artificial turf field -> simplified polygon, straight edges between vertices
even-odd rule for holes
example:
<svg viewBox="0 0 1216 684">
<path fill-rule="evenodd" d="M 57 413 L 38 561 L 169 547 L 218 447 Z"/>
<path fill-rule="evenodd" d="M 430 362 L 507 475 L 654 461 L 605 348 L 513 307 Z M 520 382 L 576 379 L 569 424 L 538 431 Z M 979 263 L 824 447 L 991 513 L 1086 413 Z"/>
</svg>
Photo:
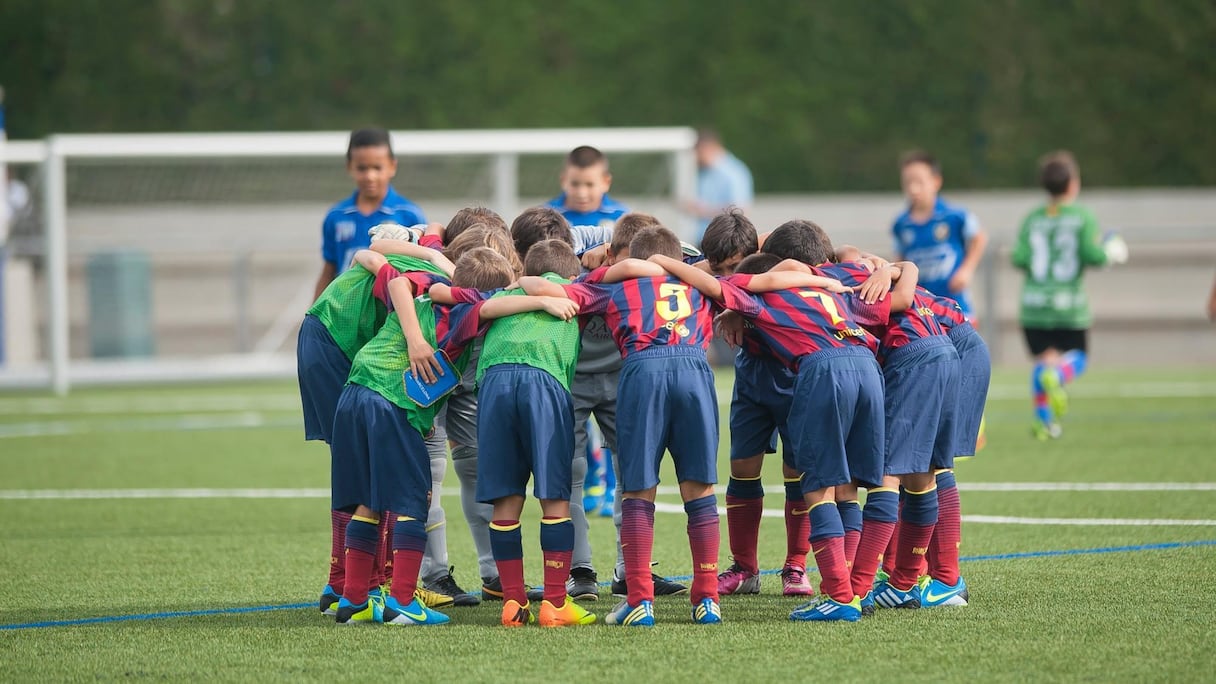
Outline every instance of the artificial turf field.
<svg viewBox="0 0 1216 684">
<path fill-rule="evenodd" d="M 64 400 L 29 394 L 0 394 L 0 655 L 0 681 L 93 679 L 507 681 L 781 681 L 798 679 L 968 681 L 1210 681 L 1216 654 L 1216 370 L 1117 371 L 1097 369 L 1076 383 L 1063 439 L 1045 444 L 1030 439 L 1023 374 L 997 373 L 988 407 L 989 447 L 957 468 L 964 516 L 963 569 L 973 599 L 969 607 L 880 612 L 855 624 L 791 624 L 786 615 L 799 601 L 781 596 L 776 574 L 768 573 L 760 596 L 723 597 L 723 626 L 692 626 L 686 597 L 660 598 L 653 630 L 606 627 L 507 630 L 498 626 L 500 603 L 445 609 L 453 623 L 435 628 L 338 627 L 314 608 L 328 560 L 328 452 L 321 443 L 303 443 L 297 391 L 292 383 L 156 387 L 77 391 Z M 457 579 L 467 589 L 480 583 L 450 472 L 445 484 L 449 550 Z M 657 514 L 655 557 L 663 574 L 685 577 L 691 570 L 682 514 Z M 775 572 L 784 557 L 784 527 L 779 515 L 762 522 L 760 565 Z M 592 518 L 591 536 L 602 581 L 609 575 L 614 553 L 611 519 Z M 536 505 L 530 502 L 525 519 L 525 560 L 531 582 L 540 580 Z M 593 608 L 600 615 L 614 604 L 606 587 Z M 729 401 L 730 372 L 719 375 L 719 399 Z M 766 482 L 780 485 L 776 458 L 768 459 Z M 770 489 L 765 507 L 779 512 L 783 496 Z M 724 519 L 720 567 L 730 563 Z M 719 463 L 723 483 L 728 472 L 725 437 Z M 676 509 L 678 494 L 658 498 Z"/>
</svg>

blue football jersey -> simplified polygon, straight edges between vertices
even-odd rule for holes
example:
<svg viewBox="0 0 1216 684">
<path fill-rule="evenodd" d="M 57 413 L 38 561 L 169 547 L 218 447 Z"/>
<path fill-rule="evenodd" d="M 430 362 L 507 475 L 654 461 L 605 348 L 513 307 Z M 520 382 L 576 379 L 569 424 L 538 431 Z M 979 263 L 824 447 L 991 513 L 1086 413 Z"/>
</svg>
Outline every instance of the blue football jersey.
<svg viewBox="0 0 1216 684">
<path fill-rule="evenodd" d="M 325 261 L 334 264 L 339 274 L 348 268 L 356 251 L 370 246 L 369 229 L 382 223 L 393 223 L 408 227 L 426 222 L 425 216 L 419 207 L 390 187 L 379 208 L 370 215 L 361 214 L 356 205 L 357 191 L 331 208 L 324 219 L 322 241 L 322 256 Z"/>
<path fill-rule="evenodd" d="M 938 198 L 932 215 L 927 222 L 915 223 L 910 217 L 910 209 L 897 217 L 892 228 L 895 252 L 919 267 L 919 284 L 934 294 L 955 298 L 966 313 L 972 313 L 971 300 L 968 292 L 950 292 L 948 283 L 963 261 L 967 242 L 979 232 L 980 227 L 975 215 L 961 207 L 951 205 Z"/>
<path fill-rule="evenodd" d="M 590 212 L 580 212 L 565 208 L 566 200 L 565 192 L 547 203 L 547 205 L 555 209 L 565 217 L 571 226 L 591 226 L 611 228 L 620 217 L 629 211 L 625 205 L 605 194 L 598 209 Z"/>
</svg>

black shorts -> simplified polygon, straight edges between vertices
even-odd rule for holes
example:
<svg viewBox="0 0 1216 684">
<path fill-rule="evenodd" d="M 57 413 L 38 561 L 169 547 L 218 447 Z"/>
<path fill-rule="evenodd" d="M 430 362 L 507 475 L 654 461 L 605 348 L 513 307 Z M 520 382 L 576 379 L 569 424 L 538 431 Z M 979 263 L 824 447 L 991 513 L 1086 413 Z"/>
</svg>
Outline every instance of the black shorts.
<svg viewBox="0 0 1216 684">
<path fill-rule="evenodd" d="M 1025 339 L 1031 355 L 1038 356 L 1048 349 L 1053 348 L 1061 352 L 1076 350 L 1087 352 L 1087 329 L 1061 329 L 1023 328 Z"/>
</svg>

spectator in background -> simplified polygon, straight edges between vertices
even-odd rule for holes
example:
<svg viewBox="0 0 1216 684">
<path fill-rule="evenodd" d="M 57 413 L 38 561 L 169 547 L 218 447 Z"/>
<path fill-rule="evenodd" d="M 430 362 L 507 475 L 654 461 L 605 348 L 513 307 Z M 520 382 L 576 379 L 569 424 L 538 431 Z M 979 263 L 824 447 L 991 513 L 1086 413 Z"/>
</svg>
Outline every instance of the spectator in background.
<svg viewBox="0 0 1216 684">
<path fill-rule="evenodd" d="M 733 205 L 745 211 L 752 205 L 754 195 L 752 175 L 745 164 L 724 148 L 716 131 L 707 128 L 699 129 L 694 149 L 699 167 L 697 182 L 697 198 L 686 202 L 685 210 L 697 217 L 696 243 L 699 243 L 711 219 Z"/>
</svg>

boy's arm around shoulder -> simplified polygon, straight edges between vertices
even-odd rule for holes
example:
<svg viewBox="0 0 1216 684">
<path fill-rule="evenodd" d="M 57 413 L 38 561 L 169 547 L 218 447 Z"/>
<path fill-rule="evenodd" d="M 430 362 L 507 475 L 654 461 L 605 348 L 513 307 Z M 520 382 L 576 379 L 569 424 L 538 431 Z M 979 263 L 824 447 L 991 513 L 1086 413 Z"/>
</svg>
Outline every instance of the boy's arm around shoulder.
<svg viewBox="0 0 1216 684">
<path fill-rule="evenodd" d="M 745 288 L 752 292 L 757 293 L 796 288 L 814 287 L 838 293 L 852 292 L 853 288 L 843 285 L 840 281 L 811 273 L 792 270 L 774 271 L 753 275 Z"/>
<path fill-rule="evenodd" d="M 669 274 L 679 279 L 698 290 L 705 296 L 718 302 L 723 300 L 722 286 L 716 277 L 696 267 L 666 256 L 656 254 L 649 258 L 648 263 L 659 266 L 662 271 L 661 275 Z"/>
<path fill-rule="evenodd" d="M 639 259 L 627 258 L 609 267 L 599 281 L 605 283 L 614 283 L 636 278 L 651 277 L 662 277 L 667 275 L 667 271 L 655 263 Z"/>
<path fill-rule="evenodd" d="M 900 269 L 900 274 L 895 286 L 891 291 L 891 312 L 897 312 L 904 311 L 911 307 L 914 299 L 919 272 L 915 264 L 906 261 L 892 264 Z"/>
<path fill-rule="evenodd" d="M 415 307 L 413 285 L 408 278 L 396 278 L 388 283 L 388 292 L 399 318 L 407 347 L 411 375 L 422 378 L 427 382 L 434 382 L 437 376 L 444 373 L 436 359 L 434 349 L 424 337 Z"/>
<path fill-rule="evenodd" d="M 490 320 L 526 312 L 543 310 L 558 319 L 565 321 L 570 319 L 577 315 L 579 307 L 575 302 L 565 297 L 514 295 L 507 295 L 490 298 L 481 304 L 479 315 L 482 320 Z"/>
<path fill-rule="evenodd" d="M 450 277 L 454 271 L 454 264 L 437 250 L 421 246 L 408 241 L 387 239 L 383 239 L 372 243 L 371 249 L 381 254 L 396 254 L 413 257 L 431 262 Z"/>
</svg>

